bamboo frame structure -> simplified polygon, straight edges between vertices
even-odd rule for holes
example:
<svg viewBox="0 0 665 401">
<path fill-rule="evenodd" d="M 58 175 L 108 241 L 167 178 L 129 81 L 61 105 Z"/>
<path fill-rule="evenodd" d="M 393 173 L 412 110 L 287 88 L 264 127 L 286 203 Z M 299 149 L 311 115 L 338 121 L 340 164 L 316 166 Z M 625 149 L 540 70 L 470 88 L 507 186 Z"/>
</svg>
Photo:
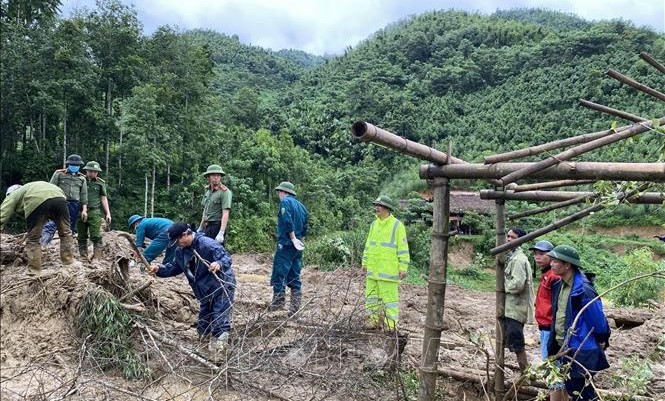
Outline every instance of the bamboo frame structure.
<svg viewBox="0 0 665 401">
<path fill-rule="evenodd" d="M 560 203 L 512 215 L 512 219 L 544 212 L 599 198 L 601 194 L 593 192 L 555 191 L 539 191 L 540 189 L 587 184 L 601 180 L 622 181 L 665 182 L 665 163 L 621 163 L 571 162 L 567 160 L 581 154 L 653 129 L 652 122 L 642 117 L 584 100 L 580 100 L 581 105 L 635 122 L 637 124 L 577 136 L 527 148 L 485 157 L 484 164 L 471 164 L 429 147 L 406 139 L 362 121 L 354 123 L 351 131 L 356 139 L 370 142 L 431 162 L 420 166 L 420 179 L 433 180 L 434 216 L 428 292 L 428 304 L 420 372 L 421 374 L 418 401 L 432 401 L 436 391 L 437 363 L 442 331 L 446 285 L 450 191 L 450 179 L 485 179 L 496 185 L 494 190 L 480 190 L 481 199 L 496 199 L 496 247 L 489 252 L 496 257 L 496 335 L 494 389 L 497 400 L 506 391 L 504 380 L 504 361 L 505 353 L 501 319 L 504 315 L 505 302 L 504 271 L 505 256 L 503 252 L 603 209 L 605 205 L 597 203 L 508 243 L 505 243 L 505 200 L 555 201 Z M 649 184 L 644 184 L 640 188 L 618 196 L 619 200 L 632 203 L 659 204 L 665 203 L 665 193 L 641 193 Z M 665 100 L 665 94 L 609 69 L 608 76 L 661 100 Z M 574 145 L 574 147 L 539 162 L 529 163 L 505 163 L 511 160 L 537 155 L 551 150 Z M 640 57 L 664 74 L 665 66 L 646 53 L 641 53 Z M 527 177 L 531 179 L 552 179 L 561 181 L 516 185 L 516 181 Z M 665 117 L 661 117 L 656 124 L 664 125 Z"/>
</svg>

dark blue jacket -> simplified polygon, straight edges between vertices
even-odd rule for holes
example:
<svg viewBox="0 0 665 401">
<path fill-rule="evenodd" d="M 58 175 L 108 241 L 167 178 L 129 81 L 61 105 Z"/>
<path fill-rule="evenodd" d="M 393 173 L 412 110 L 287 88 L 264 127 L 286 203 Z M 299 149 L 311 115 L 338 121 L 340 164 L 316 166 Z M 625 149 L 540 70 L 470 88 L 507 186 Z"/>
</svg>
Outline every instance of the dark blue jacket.
<svg viewBox="0 0 665 401">
<path fill-rule="evenodd" d="M 567 354 L 571 357 L 576 354 L 576 361 L 592 372 L 608 369 L 609 365 L 604 352 L 599 343 L 608 343 L 611 332 L 600 299 L 597 300 L 583 312 L 583 316 L 578 321 L 573 334 L 569 332 L 570 327 L 581 309 L 590 301 L 597 296 L 597 292 L 583 273 L 576 271 L 574 276 L 570 295 L 565 313 L 566 334 L 571 336 L 568 345 L 569 350 Z M 552 298 L 553 316 L 557 315 L 558 299 L 563 281 L 559 280 L 552 284 Z M 555 355 L 559 349 L 555 335 L 551 335 L 548 346 L 549 356 Z M 571 377 L 578 377 L 585 373 L 581 367 L 573 363 L 571 371 Z M 556 333 L 556 319 L 552 319 L 551 333 Z M 570 362 L 567 358 L 563 362 Z"/>
<path fill-rule="evenodd" d="M 145 247 L 144 240 L 146 238 L 153 240 L 157 238 L 161 234 L 166 234 L 168 240 L 168 229 L 173 223 L 170 219 L 155 217 L 157 218 L 142 218 L 136 228 L 136 245 L 139 247 Z"/>
<path fill-rule="evenodd" d="M 286 246 L 293 246 L 289 234 L 293 230 L 297 239 L 302 239 L 307 235 L 308 217 L 308 212 L 304 205 L 291 195 L 288 195 L 281 200 L 279 206 L 277 229 L 277 243 Z"/>
<path fill-rule="evenodd" d="M 232 258 L 225 250 L 223 246 L 213 239 L 207 237 L 202 233 L 196 233 L 191 247 L 177 248 L 173 262 L 161 265 L 156 275 L 160 277 L 172 277 L 184 273 L 197 299 L 201 302 L 213 302 L 217 297 L 224 296 L 234 299 L 231 293 L 234 292 L 236 283 L 232 267 Z M 194 254 L 194 250 L 209 263 L 218 262 L 222 268 L 215 274 L 211 273 L 208 269 Z"/>
</svg>

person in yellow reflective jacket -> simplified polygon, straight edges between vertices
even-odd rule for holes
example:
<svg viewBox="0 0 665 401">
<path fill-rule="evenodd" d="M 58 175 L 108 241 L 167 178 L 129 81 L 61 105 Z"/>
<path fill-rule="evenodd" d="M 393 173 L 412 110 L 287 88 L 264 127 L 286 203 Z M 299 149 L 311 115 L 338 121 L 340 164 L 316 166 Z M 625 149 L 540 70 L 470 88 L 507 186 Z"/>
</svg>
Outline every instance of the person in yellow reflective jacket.
<svg viewBox="0 0 665 401">
<path fill-rule="evenodd" d="M 391 332 L 396 330 L 396 325 L 399 319 L 399 281 L 406 277 L 410 258 L 405 226 L 390 213 L 396 208 L 391 198 L 381 195 L 374 202 L 377 219 L 371 224 L 362 259 L 362 266 L 366 272 L 365 305 L 369 313 L 370 328 L 381 328 Z"/>
</svg>

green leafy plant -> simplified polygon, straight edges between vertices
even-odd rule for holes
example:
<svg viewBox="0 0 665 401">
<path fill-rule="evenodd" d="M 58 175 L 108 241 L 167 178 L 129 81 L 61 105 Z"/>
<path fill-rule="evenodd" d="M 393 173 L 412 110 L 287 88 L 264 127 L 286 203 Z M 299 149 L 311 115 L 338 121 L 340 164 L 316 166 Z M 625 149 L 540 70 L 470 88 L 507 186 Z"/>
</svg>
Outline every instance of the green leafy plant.
<svg viewBox="0 0 665 401">
<path fill-rule="evenodd" d="M 134 322 L 132 317 L 120 304 L 117 300 L 105 292 L 98 290 L 88 293 L 79 306 L 77 316 L 78 329 L 82 337 L 87 338 L 88 350 L 89 354 L 102 369 L 119 368 L 127 379 L 136 380 L 144 379 L 150 377 L 150 371 L 137 353 L 131 340 L 131 335 Z"/>
<path fill-rule="evenodd" d="M 654 374 L 649 364 L 648 360 L 635 356 L 620 359 L 621 366 L 620 371 L 611 376 L 610 380 L 616 388 L 622 388 L 626 393 L 638 395 L 646 393 L 649 382 L 654 378 Z"/>
<path fill-rule="evenodd" d="M 659 301 L 663 290 L 665 290 L 665 280 L 658 277 L 652 277 L 639 280 L 618 288 L 611 293 L 611 297 L 618 305 L 631 306 L 640 306 L 648 304 L 649 301 Z M 623 259 L 626 267 L 612 277 L 613 282 L 618 283 L 641 274 L 645 274 L 658 271 L 659 267 L 658 263 L 654 261 L 652 252 L 646 248 L 640 248 L 624 256 Z"/>
</svg>

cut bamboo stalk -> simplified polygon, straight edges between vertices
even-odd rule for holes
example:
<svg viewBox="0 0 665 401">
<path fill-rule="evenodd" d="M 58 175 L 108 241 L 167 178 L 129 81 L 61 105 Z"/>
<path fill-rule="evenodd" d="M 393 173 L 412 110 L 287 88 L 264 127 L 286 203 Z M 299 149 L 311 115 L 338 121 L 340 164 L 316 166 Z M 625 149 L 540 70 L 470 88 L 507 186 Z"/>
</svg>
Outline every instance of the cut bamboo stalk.
<svg viewBox="0 0 665 401">
<path fill-rule="evenodd" d="M 622 74 L 612 69 L 607 69 L 609 70 L 605 73 L 612 78 L 636 89 L 643 92 L 648 94 L 662 101 L 665 101 L 665 94 L 664 94 Z"/>
<path fill-rule="evenodd" d="M 537 183 L 529 184 L 516 185 L 513 187 L 507 189 L 511 189 L 516 192 L 520 192 L 536 190 L 569 186 L 573 186 L 589 184 L 596 182 L 593 180 L 560 180 L 558 181 L 553 181 Z"/>
<path fill-rule="evenodd" d="M 505 354 L 504 339 L 502 319 L 505 315 L 505 282 L 504 284 L 505 255 L 499 254 L 495 254 L 496 268 L 495 275 L 496 279 L 495 300 L 496 326 L 495 349 L 495 379 L 494 383 L 495 399 L 499 399 L 505 391 L 504 379 L 505 363 Z M 502 246 L 505 242 L 505 201 L 501 199 L 496 199 L 496 238 L 495 242 L 497 246 Z"/>
<path fill-rule="evenodd" d="M 516 220 L 525 217 L 547 212 L 550 211 L 581 203 L 586 201 L 587 199 L 591 199 L 594 197 L 582 196 L 584 197 L 579 197 L 565 201 L 556 203 L 543 207 L 529 210 L 511 215 L 508 216 L 508 220 Z"/>
<path fill-rule="evenodd" d="M 424 329 L 423 344 L 421 364 L 421 376 L 418 399 L 420 401 L 431 401 L 435 399 L 437 376 L 436 372 L 443 325 L 447 273 L 450 209 L 450 184 L 448 179 L 442 178 L 435 178 L 433 185 L 433 195 L 434 199 L 433 212 L 433 220 L 431 246 L 430 271 L 428 282 L 428 294 L 427 311 Z"/>
<path fill-rule="evenodd" d="M 623 111 L 589 101 L 584 99 L 579 100 L 580 105 L 588 108 L 594 110 L 607 114 L 621 118 L 634 122 L 639 122 L 648 121 L 648 119 L 639 116 Z"/>
<path fill-rule="evenodd" d="M 597 193 L 583 191 L 579 192 L 567 191 L 541 191 L 521 192 L 517 193 L 510 191 L 480 190 L 480 198 L 489 200 L 494 199 L 515 200 L 539 202 L 558 202 L 565 201 L 582 197 L 587 197 L 589 198 L 597 196 Z M 665 200 L 665 193 L 655 192 L 645 192 L 628 197 L 625 201 L 635 204 L 662 204 Z"/>
<path fill-rule="evenodd" d="M 653 58 L 650 54 L 645 52 L 641 52 L 640 54 L 640 58 L 641 58 L 649 64 L 651 65 L 661 72 L 665 74 L 665 65 L 662 64 Z"/>
<path fill-rule="evenodd" d="M 536 155 L 556 149 L 584 143 L 600 138 L 615 132 L 621 132 L 631 127 L 630 125 L 617 128 L 616 130 L 607 130 L 584 134 L 539 145 L 500 154 L 488 156 L 484 157 L 484 164 L 492 164 Z"/>
<path fill-rule="evenodd" d="M 540 179 L 572 179 L 638 181 L 665 182 L 665 163 L 612 163 L 590 162 L 567 162 L 530 173 L 529 178 Z M 440 166 L 432 164 L 420 165 L 420 179 L 430 179 L 436 177 L 446 177 L 452 179 L 487 179 L 500 178 L 508 174 L 528 167 L 532 168 L 539 163 L 499 163 L 491 165 L 473 164 L 460 164 Z M 555 164 L 559 161 L 553 158 L 551 163 Z"/>
<path fill-rule="evenodd" d="M 407 155 L 430 161 L 439 164 L 463 164 L 468 163 L 463 160 L 450 156 L 445 153 L 425 145 L 407 139 L 363 121 L 358 121 L 353 124 L 351 129 L 352 133 L 356 139 L 366 142 L 372 142 Z"/>
</svg>

